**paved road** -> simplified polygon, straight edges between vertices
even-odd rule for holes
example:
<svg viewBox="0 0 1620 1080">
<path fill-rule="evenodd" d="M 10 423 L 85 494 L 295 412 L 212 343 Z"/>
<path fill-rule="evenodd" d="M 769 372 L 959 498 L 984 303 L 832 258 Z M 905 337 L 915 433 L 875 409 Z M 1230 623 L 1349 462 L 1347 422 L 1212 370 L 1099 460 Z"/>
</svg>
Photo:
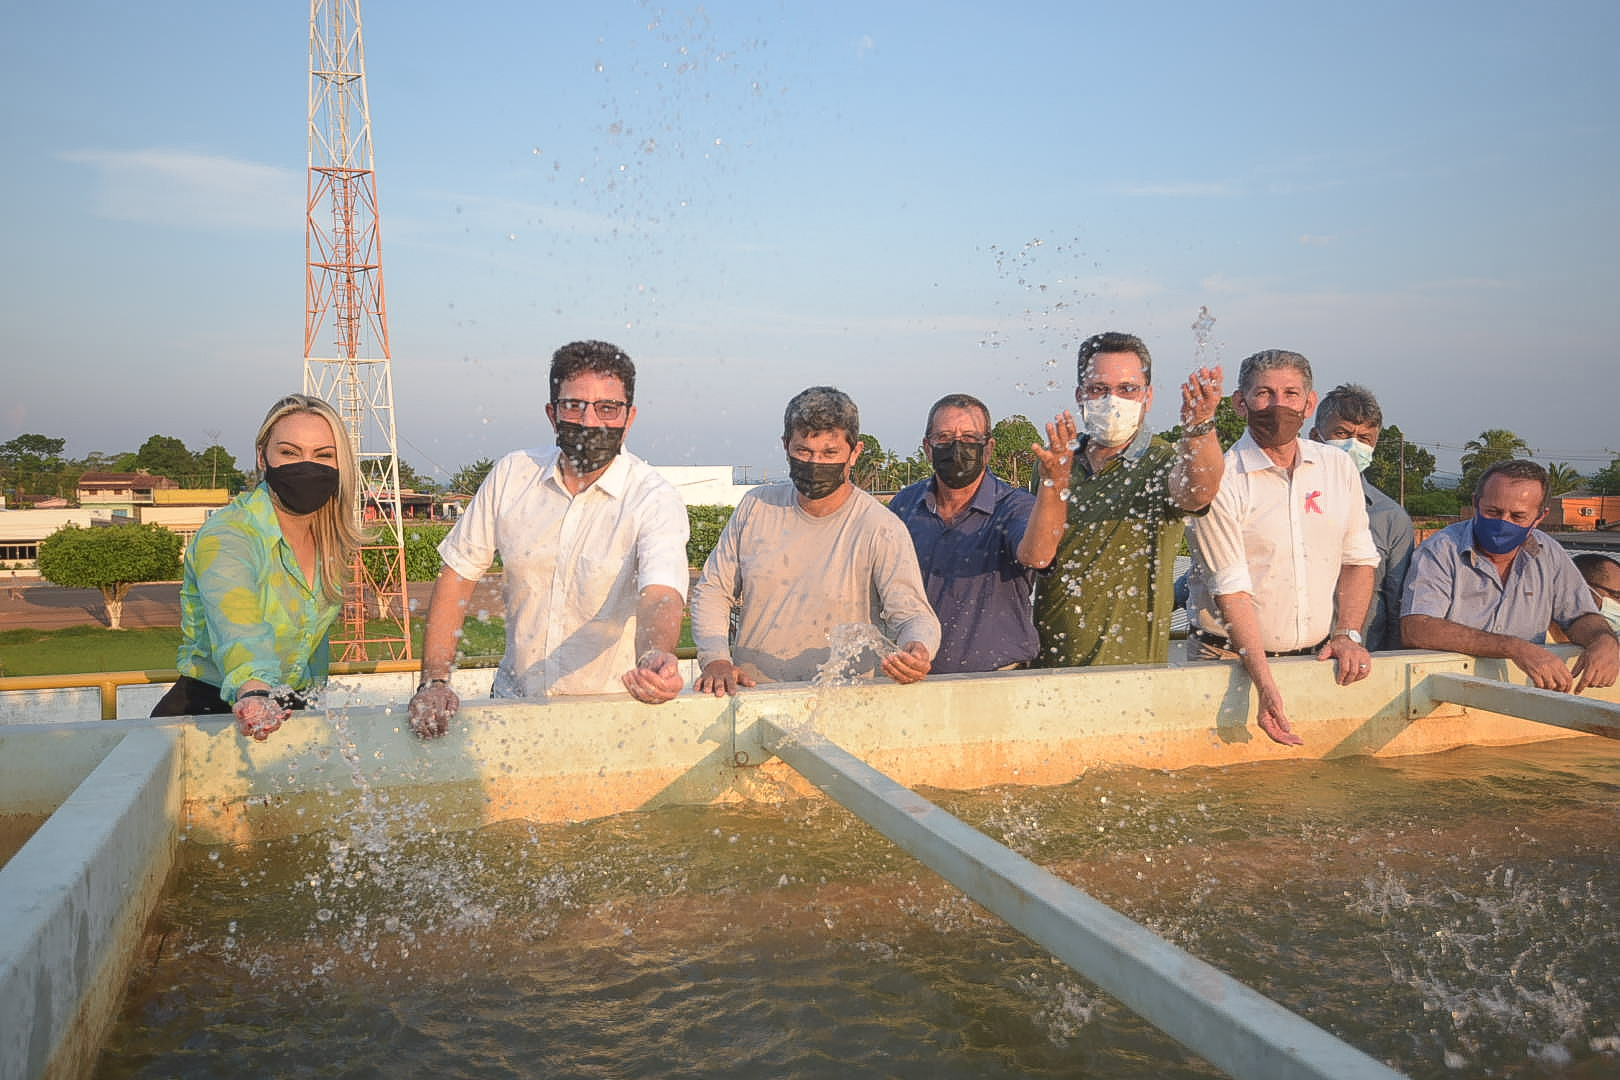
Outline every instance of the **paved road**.
<svg viewBox="0 0 1620 1080">
<path fill-rule="evenodd" d="M 64 588 L 39 581 L 0 579 L 0 630 L 25 628 L 54 629 L 78 625 L 107 625 L 100 590 Z M 122 625 L 130 629 L 180 625 L 179 582 L 133 585 L 124 603 Z M 504 617 L 500 576 L 483 578 L 474 594 L 471 610 L 485 610 L 493 617 Z M 416 613 L 425 617 L 433 583 L 410 583 L 409 592 Z"/>
</svg>

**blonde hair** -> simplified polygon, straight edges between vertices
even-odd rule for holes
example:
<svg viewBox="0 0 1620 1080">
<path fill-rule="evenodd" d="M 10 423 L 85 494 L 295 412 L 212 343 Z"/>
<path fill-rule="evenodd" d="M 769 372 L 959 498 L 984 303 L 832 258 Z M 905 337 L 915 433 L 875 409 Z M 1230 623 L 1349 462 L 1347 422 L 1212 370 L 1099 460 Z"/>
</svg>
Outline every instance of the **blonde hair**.
<svg viewBox="0 0 1620 1080">
<path fill-rule="evenodd" d="M 344 423 L 332 406 L 322 399 L 302 394 L 290 394 L 276 402 L 266 415 L 254 442 L 261 469 L 268 466 L 267 448 L 275 425 L 290 414 L 307 413 L 322 417 L 330 427 L 336 452 L 339 481 L 338 494 L 314 513 L 311 530 L 322 580 L 322 590 L 330 600 L 341 600 L 352 560 L 368 538 L 357 522 L 356 507 L 359 476 L 358 460 Z"/>
</svg>

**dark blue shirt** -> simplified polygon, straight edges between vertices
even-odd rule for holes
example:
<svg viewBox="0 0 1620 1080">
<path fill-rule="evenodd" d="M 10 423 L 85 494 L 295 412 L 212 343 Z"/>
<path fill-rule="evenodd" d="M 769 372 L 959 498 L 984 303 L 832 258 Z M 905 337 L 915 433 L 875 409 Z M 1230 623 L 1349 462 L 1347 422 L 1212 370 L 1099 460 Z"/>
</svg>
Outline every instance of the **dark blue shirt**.
<svg viewBox="0 0 1620 1080">
<path fill-rule="evenodd" d="M 905 522 L 917 551 L 928 598 L 942 624 L 942 642 L 932 670 L 938 673 L 987 671 L 1035 659 L 1040 644 L 1032 621 L 1032 595 L 1035 572 L 1017 562 L 1016 554 L 1036 500 L 1030 492 L 1015 488 L 987 471 L 971 503 L 951 526 L 944 524 L 937 511 L 933 476 L 913 484 L 896 494 L 888 506 Z"/>
</svg>

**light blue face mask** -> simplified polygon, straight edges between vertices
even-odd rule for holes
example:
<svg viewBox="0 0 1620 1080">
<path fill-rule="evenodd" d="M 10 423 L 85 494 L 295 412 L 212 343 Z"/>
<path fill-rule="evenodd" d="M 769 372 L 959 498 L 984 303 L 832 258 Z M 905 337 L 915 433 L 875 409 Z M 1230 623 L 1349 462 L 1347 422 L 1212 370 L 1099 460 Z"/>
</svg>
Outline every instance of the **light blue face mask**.
<svg viewBox="0 0 1620 1080">
<path fill-rule="evenodd" d="M 1604 596 L 1600 602 L 1600 615 L 1604 618 L 1615 633 L 1620 634 L 1620 602 Z"/>
<path fill-rule="evenodd" d="M 1323 440 L 1325 445 L 1331 446 L 1342 450 L 1349 454 L 1355 463 L 1358 472 L 1364 471 L 1371 463 L 1374 453 L 1374 448 L 1355 438 L 1332 440 Z"/>
</svg>

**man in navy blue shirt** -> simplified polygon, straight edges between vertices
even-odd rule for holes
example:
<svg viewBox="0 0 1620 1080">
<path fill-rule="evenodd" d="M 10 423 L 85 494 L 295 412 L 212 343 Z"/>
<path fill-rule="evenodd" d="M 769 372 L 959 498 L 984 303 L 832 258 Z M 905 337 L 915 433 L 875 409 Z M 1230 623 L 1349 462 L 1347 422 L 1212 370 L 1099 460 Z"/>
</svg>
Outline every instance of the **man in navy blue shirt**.
<svg viewBox="0 0 1620 1080">
<path fill-rule="evenodd" d="M 1076 424 L 1067 411 L 1047 426 L 1049 446 L 1032 445 L 1042 473 L 1036 496 L 1014 487 L 987 470 L 995 448 L 988 410 L 976 397 L 951 393 L 934 404 L 928 416 L 922 450 L 932 463 L 935 475 L 904 488 L 888 505 L 906 524 L 916 548 L 928 598 L 940 620 L 943 633 L 940 648 L 933 660 L 933 673 L 974 672 L 1028 666 L 1040 647 L 1032 619 L 1032 592 L 1035 572 L 1052 563 L 1067 520 L 1064 498 L 1069 489 Z"/>
</svg>

